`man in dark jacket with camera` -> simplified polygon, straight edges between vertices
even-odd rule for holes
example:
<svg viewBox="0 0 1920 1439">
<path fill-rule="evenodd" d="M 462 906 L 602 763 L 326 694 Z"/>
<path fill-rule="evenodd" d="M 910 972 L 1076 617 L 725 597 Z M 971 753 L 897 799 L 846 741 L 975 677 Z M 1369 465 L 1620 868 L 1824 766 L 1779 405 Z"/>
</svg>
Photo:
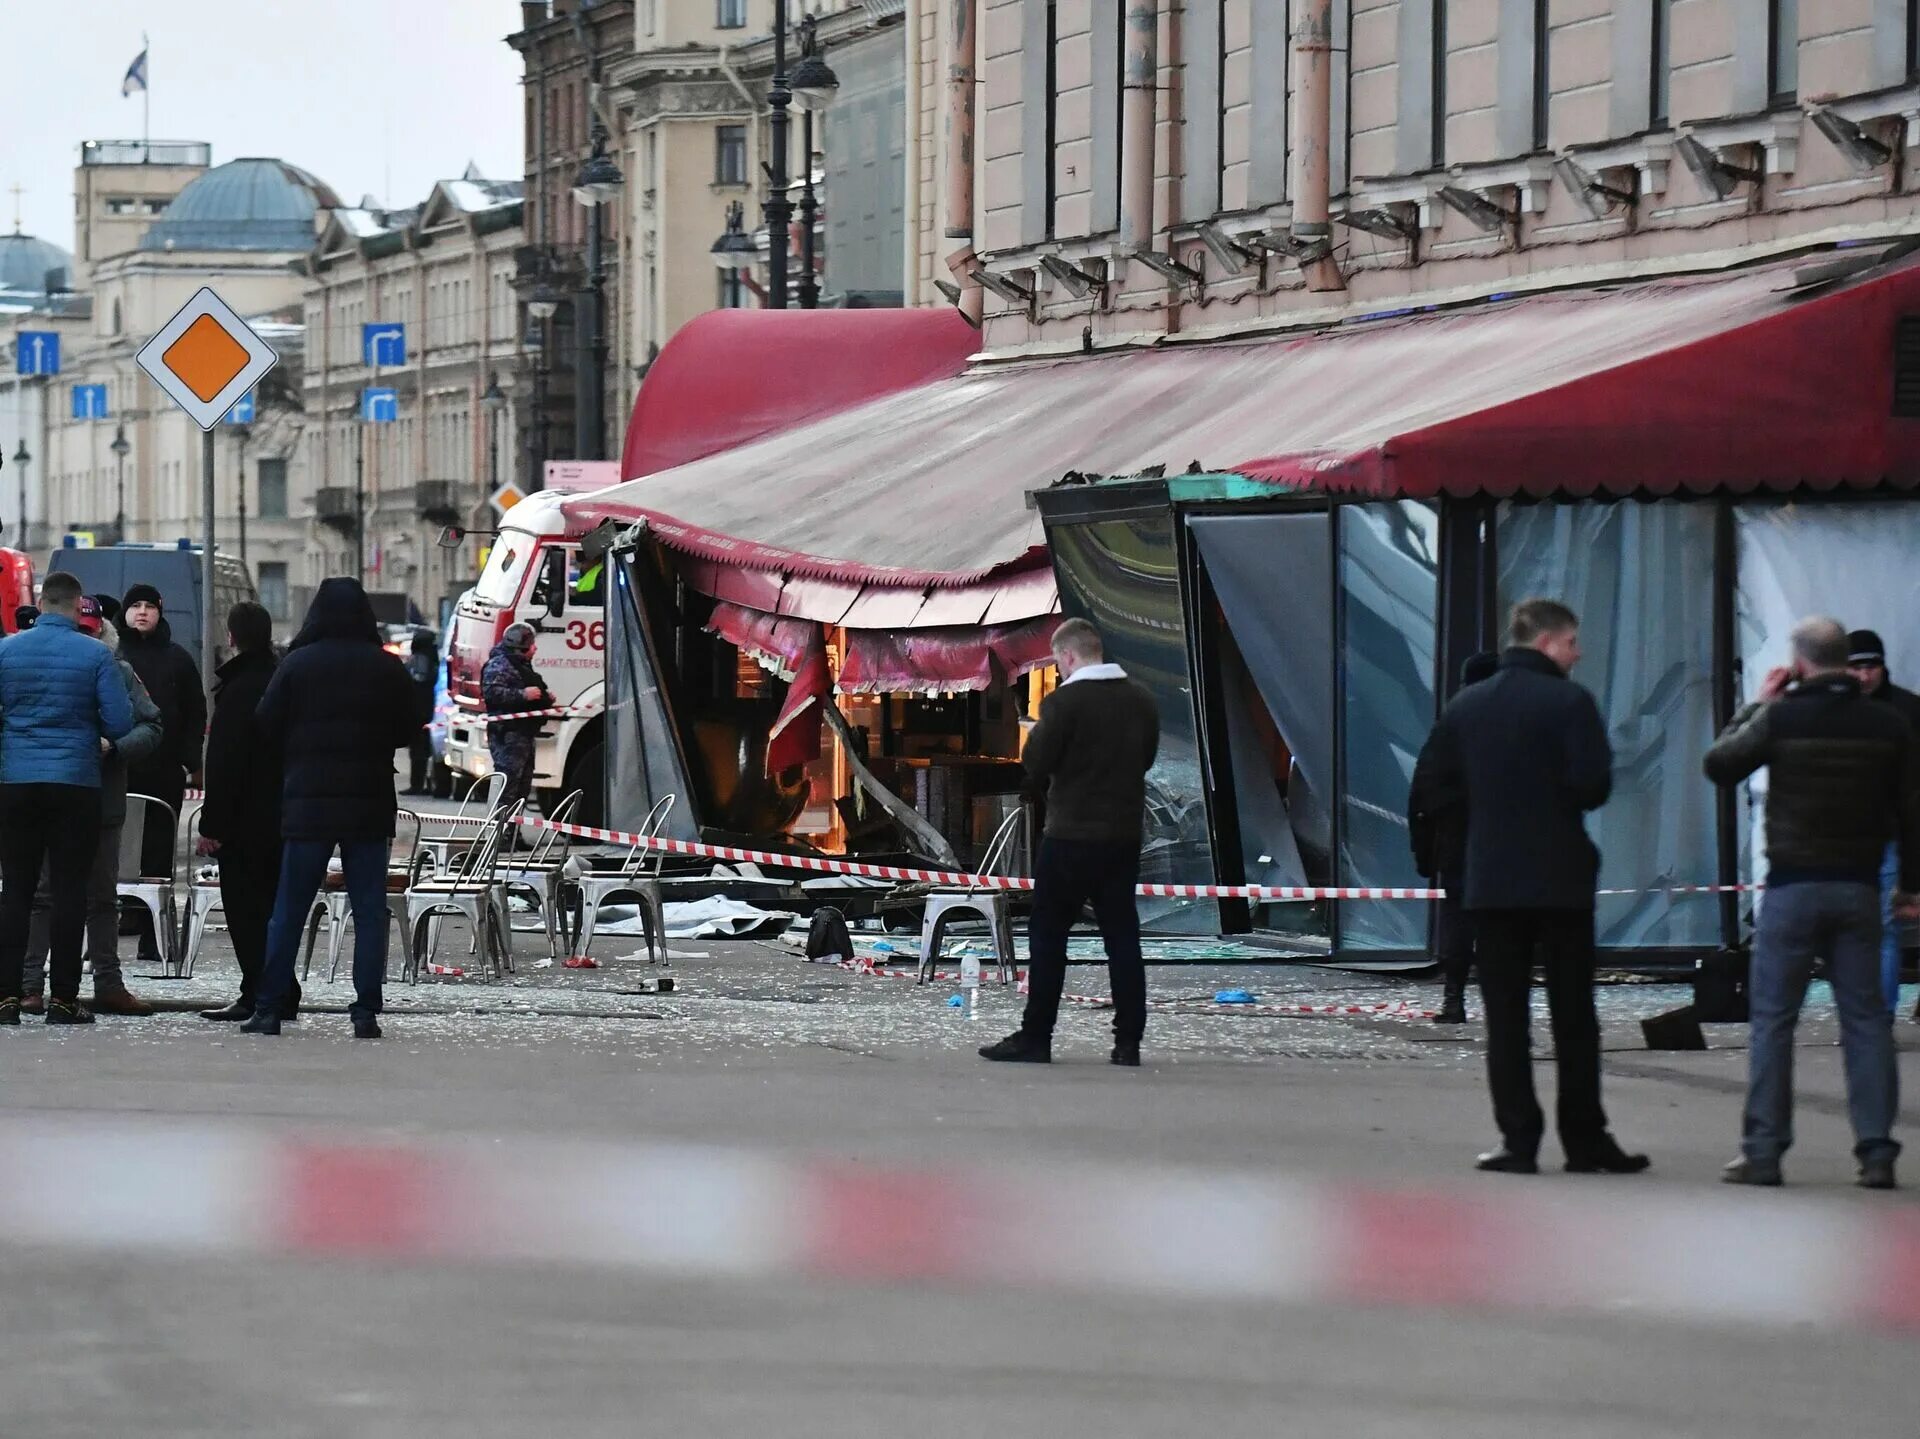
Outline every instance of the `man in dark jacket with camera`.
<svg viewBox="0 0 1920 1439">
<path fill-rule="evenodd" d="M 1432 735 L 1417 760 L 1411 782 L 1407 813 L 1416 871 L 1445 890 L 1445 897 L 1438 902 L 1435 917 L 1434 951 L 1444 984 L 1443 1005 L 1434 1022 L 1445 1024 L 1466 1023 L 1465 995 L 1474 953 L 1472 930 L 1464 908 L 1466 829 L 1465 793 L 1459 788 L 1441 783 L 1436 776 Z M 1471 655 L 1462 666 L 1461 689 L 1491 677 L 1498 669 L 1499 657 L 1489 651 Z"/>
<path fill-rule="evenodd" d="M 245 1022 L 255 1013 L 264 968 L 268 928 L 278 890 L 282 853 L 281 821 L 283 769 L 279 748 L 263 731 L 256 712 L 279 665 L 272 646 L 270 615 L 257 603 L 234 604 L 226 621 L 232 655 L 217 671 L 213 714 L 206 745 L 206 799 L 200 815 L 198 853 L 217 858 L 222 905 L 241 975 L 240 993 L 234 1004 L 201 1012 L 204 1018 L 220 1022 Z M 280 1019 L 296 1018 L 301 990 L 296 980 L 281 1005 Z"/>
<path fill-rule="evenodd" d="M 1146 1015 L 1146 989 L 1135 888 L 1138 883 L 1147 776 L 1158 750 L 1159 722 L 1156 701 L 1116 664 L 1104 662 L 1100 633 L 1086 620 L 1070 619 L 1053 632 L 1052 651 L 1063 682 L 1044 702 L 1023 754 L 1028 791 L 1046 800 L 1045 828 L 1035 867 L 1034 907 L 1029 920 L 1029 997 L 1020 1031 L 979 1052 L 990 1061 L 1048 1062 L 1063 987 L 1069 931 L 1090 901 L 1106 948 L 1114 1007 L 1112 1064 L 1137 1068 Z"/>
<path fill-rule="evenodd" d="M 1494 1172 L 1534 1174 L 1545 1122 L 1534 1089 L 1530 1045 L 1530 989 L 1536 955 L 1544 966 L 1558 1071 L 1557 1124 L 1569 1173 L 1636 1173 L 1647 1168 L 1647 1157 L 1624 1153 L 1609 1132 L 1600 1096 L 1599 1032 L 1593 997 L 1595 891 L 1600 856 L 1585 831 L 1584 815 L 1606 803 L 1611 791 L 1611 747 L 1594 697 L 1568 678 L 1580 655 L 1577 615 L 1555 600 L 1531 599 L 1514 606 L 1509 641 L 1495 676 L 1460 692 L 1447 707 L 1430 741 L 1435 783 L 1464 794 L 1467 820 L 1463 902 L 1473 925 L 1486 1020 L 1489 1082 L 1503 1147 L 1479 1157 L 1477 1168 Z"/>
<path fill-rule="evenodd" d="M 256 717 L 263 739 L 279 745 L 284 758 L 282 829 L 285 838 L 279 885 L 269 928 L 266 967 L 253 1017 L 241 1025 L 244 1033 L 279 1034 L 281 1005 L 292 993 L 295 959 L 302 929 L 337 847 L 356 931 L 353 969 L 356 999 L 350 1011 L 355 1038 L 379 1038 L 387 944 L 387 875 L 397 811 L 393 752 L 409 745 L 416 729 L 429 719 L 400 660 L 385 651 L 371 603 L 358 581 L 330 577 L 319 586 L 302 629 L 260 699 Z"/>
<path fill-rule="evenodd" d="M 1913 730 L 1895 707 L 1866 700 L 1849 667 L 1848 635 L 1833 619 L 1805 619 L 1792 631 L 1793 663 L 1769 672 L 1753 703 L 1738 713 L 1705 757 L 1706 775 L 1719 786 L 1738 785 L 1763 766 L 1769 770 L 1765 809 L 1768 869 L 1751 962 L 1749 1078 L 1741 1154 L 1722 1174 L 1728 1183 L 1769 1186 L 1781 1184 L 1781 1158 L 1792 1142 L 1792 1071 L 1794 1031 L 1816 958 L 1826 959 L 1839 1020 L 1860 1185 L 1890 1190 L 1900 1147 L 1889 1133 L 1898 1108 L 1898 1081 L 1889 1008 L 1880 989 L 1880 866 L 1889 841 L 1897 842 L 1901 873 L 1895 912 L 1911 917 L 1920 888 L 1920 759 Z"/>
</svg>

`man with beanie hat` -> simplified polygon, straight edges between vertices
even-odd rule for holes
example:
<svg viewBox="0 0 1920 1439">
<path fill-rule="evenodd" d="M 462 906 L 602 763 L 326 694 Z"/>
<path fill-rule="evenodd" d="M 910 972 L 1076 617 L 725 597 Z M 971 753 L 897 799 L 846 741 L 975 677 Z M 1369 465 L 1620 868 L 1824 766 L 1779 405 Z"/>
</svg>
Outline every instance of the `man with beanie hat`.
<svg viewBox="0 0 1920 1439">
<path fill-rule="evenodd" d="M 1446 897 L 1438 902 L 1433 947 L 1444 985 L 1443 1004 L 1434 1022 L 1444 1024 L 1466 1024 L 1465 993 L 1474 955 L 1471 925 L 1463 905 L 1466 834 L 1465 792 L 1460 784 L 1440 781 L 1431 734 L 1419 757 L 1413 773 L 1408 804 L 1409 831 L 1417 872 L 1445 889 Z M 1462 665 L 1461 690 L 1494 676 L 1499 667 L 1499 654 L 1487 650 L 1470 656 Z"/>
<path fill-rule="evenodd" d="M 162 715 L 163 736 L 159 747 L 145 760 L 128 768 L 128 791 L 157 798 L 179 815 L 189 775 L 199 772 L 208 714 L 200 675 L 189 653 L 173 641 L 160 592 L 149 583 L 130 586 L 120 606 L 121 658 L 131 665 Z M 149 807 L 141 856 L 143 874 L 159 876 L 174 872 L 176 835 L 163 813 Z M 142 961 L 158 963 L 158 948 L 149 929 L 143 925 Z"/>
<path fill-rule="evenodd" d="M 489 716 L 552 707 L 551 692 L 531 664 L 536 634 L 529 624 L 515 623 L 506 630 L 483 669 L 482 692 Z M 545 720 L 533 718 L 490 722 L 487 733 L 490 755 L 495 770 L 507 777 L 501 801 L 508 804 L 528 798 L 532 788 L 535 740 Z"/>
<path fill-rule="evenodd" d="M 1892 706 L 1920 739 L 1920 696 L 1891 682 L 1883 641 L 1877 631 L 1862 629 L 1848 634 L 1848 671 L 1858 681 L 1862 693 L 1874 701 Z M 1901 934 L 1903 926 L 1892 911 L 1899 875 L 1898 838 L 1888 845 L 1879 877 L 1882 912 L 1881 981 L 1889 1012 L 1897 1016 L 1902 955 Z"/>
</svg>

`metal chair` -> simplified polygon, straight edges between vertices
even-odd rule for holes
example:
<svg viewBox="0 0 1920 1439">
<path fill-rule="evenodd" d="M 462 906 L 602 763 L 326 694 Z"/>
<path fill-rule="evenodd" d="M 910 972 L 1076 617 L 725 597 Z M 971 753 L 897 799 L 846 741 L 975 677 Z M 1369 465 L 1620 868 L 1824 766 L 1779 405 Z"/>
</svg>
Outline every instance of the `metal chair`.
<svg viewBox="0 0 1920 1439">
<path fill-rule="evenodd" d="M 202 879 L 199 873 L 200 863 L 190 856 L 186 889 L 186 898 L 181 927 L 180 950 L 182 978 L 192 977 L 200 948 L 210 927 L 210 915 L 215 908 L 224 909 L 219 881 Z M 197 832 L 195 818 L 205 808 L 203 803 L 185 811 L 184 828 L 189 835 Z"/>
<path fill-rule="evenodd" d="M 924 985 L 932 980 L 946 928 L 957 919 L 970 916 L 987 921 L 1002 985 L 1014 982 L 1015 965 L 1010 891 L 952 886 L 928 891 L 921 935 L 921 959 L 918 982 Z M 1002 872 L 1000 866 L 1010 866 L 1026 853 L 1028 812 L 1024 804 L 1009 815 L 997 831 L 975 873 L 985 876 Z"/>
<path fill-rule="evenodd" d="M 635 843 L 615 870 L 582 873 L 571 880 L 578 917 L 574 949 L 578 955 L 587 955 L 596 930 L 599 910 L 614 895 L 626 895 L 636 899 L 642 922 L 649 963 L 654 963 L 656 936 L 662 964 L 669 962 L 664 925 L 664 904 L 661 878 L 665 852 L 646 843 L 659 837 L 678 798 L 668 794 L 648 814 Z"/>
<path fill-rule="evenodd" d="M 118 897 L 141 906 L 149 912 L 162 962 L 162 978 L 181 978 L 181 927 L 177 888 L 177 860 L 180 830 L 178 810 L 155 797 L 131 793 L 127 799 L 127 819 L 122 829 L 117 888 Z M 144 875 L 142 859 L 145 824 L 149 808 L 156 808 L 166 815 L 172 838 L 167 874 Z"/>
<path fill-rule="evenodd" d="M 506 784 L 506 775 L 496 772 L 470 786 L 447 832 L 418 835 L 413 871 L 416 878 L 421 877 L 423 861 L 428 872 L 443 873 L 455 868 L 455 860 L 479 841 L 481 829 L 480 818 L 494 819 Z"/>
<path fill-rule="evenodd" d="M 510 894 L 517 891 L 531 896 L 542 918 L 548 944 L 549 958 L 557 963 L 561 958 L 561 942 L 566 930 L 564 902 L 568 879 L 566 869 L 573 839 L 559 829 L 544 828 L 524 861 L 510 850 L 503 856 L 501 881 Z M 584 793 L 575 789 L 562 799 L 547 818 L 557 824 L 569 823 Z"/>
<path fill-rule="evenodd" d="M 345 939 L 352 922 L 351 904 L 343 875 L 329 871 L 308 919 L 301 981 L 306 982 L 322 921 L 328 925 L 328 983 L 336 981 Z M 404 972 L 411 967 L 411 932 L 404 900 L 415 879 L 415 859 L 421 847 L 422 818 L 417 811 L 402 808 L 397 811 L 397 822 L 412 822 L 413 840 L 400 851 L 409 858 L 396 864 L 390 851 L 387 869 L 387 909 L 390 923 L 399 926 Z"/>
<path fill-rule="evenodd" d="M 422 970 L 427 967 L 437 946 L 437 919 L 456 915 L 467 919 L 475 936 L 475 944 L 493 979 L 513 970 L 506 885 L 502 881 L 502 847 L 524 808 L 523 800 L 492 814 L 479 839 L 461 855 L 457 868 L 446 874 L 414 877 L 404 892 L 407 928 L 411 938 L 407 961 L 409 982 L 417 982 Z"/>
</svg>

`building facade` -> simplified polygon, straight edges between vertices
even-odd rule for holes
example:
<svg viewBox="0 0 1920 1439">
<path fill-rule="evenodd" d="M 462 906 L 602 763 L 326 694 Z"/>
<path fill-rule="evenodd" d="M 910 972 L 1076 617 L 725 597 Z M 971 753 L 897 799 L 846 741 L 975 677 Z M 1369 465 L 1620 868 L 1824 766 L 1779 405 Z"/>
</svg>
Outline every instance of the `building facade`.
<svg viewBox="0 0 1920 1439">
<path fill-rule="evenodd" d="M 1134 0 L 978 0 L 973 125 L 981 149 L 969 226 L 952 226 L 933 199 L 951 161 L 934 147 L 934 85 L 950 73 L 956 5 L 918 5 L 913 33 L 920 135 L 916 197 L 919 300 L 946 269 L 934 256 L 971 240 L 989 273 L 1006 284 L 984 300 L 988 349 L 1005 352 L 1125 343 L 1144 335 L 1280 328 L 1425 302 L 1714 267 L 1822 243 L 1905 233 L 1916 223 L 1907 176 L 1920 129 L 1915 6 L 1852 0 L 1350 0 L 1217 0 L 1183 5 Z M 1134 136 L 1150 137 L 1151 164 L 1128 153 Z M 1130 133 L 1127 97 L 1142 97 Z"/>
<path fill-rule="evenodd" d="M 361 574 L 370 589 L 406 592 L 429 618 L 477 572 L 476 548 L 440 549 L 434 540 L 445 525 L 486 530 L 493 520 L 488 498 L 511 477 L 528 396 L 514 277 L 522 240 L 522 182 L 488 180 L 470 169 L 462 178 L 439 182 L 421 206 L 395 212 L 364 205 L 331 209 L 303 267 L 308 277 L 301 313 L 309 347 L 301 394 L 307 417 L 302 459 L 313 478 L 312 538 L 329 573 Z"/>
</svg>

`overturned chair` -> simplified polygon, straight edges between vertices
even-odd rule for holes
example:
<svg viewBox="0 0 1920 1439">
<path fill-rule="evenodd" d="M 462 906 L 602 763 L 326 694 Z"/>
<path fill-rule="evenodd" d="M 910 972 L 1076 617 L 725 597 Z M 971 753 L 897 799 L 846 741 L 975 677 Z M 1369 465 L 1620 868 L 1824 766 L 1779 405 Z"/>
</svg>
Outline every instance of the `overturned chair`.
<svg viewBox="0 0 1920 1439">
<path fill-rule="evenodd" d="M 1001 984 L 1013 984 L 1016 970 L 1011 907 L 1012 893 L 1008 890 L 958 886 L 933 888 L 926 894 L 918 982 L 925 985 L 933 979 L 946 929 L 956 920 L 967 918 L 983 919 L 988 926 Z M 1030 848 L 1028 842 L 1028 809 L 1022 804 L 1002 822 L 975 873 L 982 876 L 1011 875 Z"/>
</svg>

